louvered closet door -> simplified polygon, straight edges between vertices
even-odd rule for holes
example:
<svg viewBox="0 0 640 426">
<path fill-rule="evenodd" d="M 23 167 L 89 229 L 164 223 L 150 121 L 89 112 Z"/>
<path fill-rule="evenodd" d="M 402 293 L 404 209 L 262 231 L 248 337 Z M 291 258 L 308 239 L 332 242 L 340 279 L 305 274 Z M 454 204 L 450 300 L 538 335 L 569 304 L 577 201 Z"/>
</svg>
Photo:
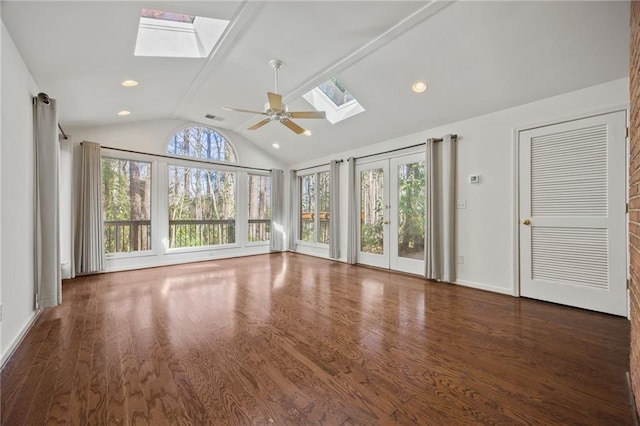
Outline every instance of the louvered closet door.
<svg viewBox="0 0 640 426">
<path fill-rule="evenodd" d="M 626 276 L 626 153 L 625 140 L 626 118 L 623 111 L 520 132 L 520 247 L 521 295 L 542 300 L 619 315 L 626 315 L 627 307 Z"/>
</svg>

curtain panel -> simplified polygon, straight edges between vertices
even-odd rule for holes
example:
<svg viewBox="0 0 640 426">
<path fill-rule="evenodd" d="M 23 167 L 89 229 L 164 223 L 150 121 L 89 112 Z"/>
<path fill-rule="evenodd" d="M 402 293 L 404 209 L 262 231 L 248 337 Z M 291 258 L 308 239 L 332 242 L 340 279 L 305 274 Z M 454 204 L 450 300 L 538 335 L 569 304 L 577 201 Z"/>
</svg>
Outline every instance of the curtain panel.
<svg viewBox="0 0 640 426">
<path fill-rule="evenodd" d="M 456 138 L 452 135 L 445 135 L 442 140 L 437 142 L 433 139 L 428 139 L 426 143 L 426 168 L 427 172 L 425 221 L 426 225 L 425 240 L 425 278 L 449 282 L 454 282 L 456 278 L 455 263 L 455 186 L 456 164 Z"/>
<path fill-rule="evenodd" d="M 46 97 L 34 97 L 34 122 L 35 156 L 35 244 L 34 269 L 36 300 L 36 308 L 45 308 L 59 305 L 62 301 L 61 267 L 60 263 L 59 236 L 59 152 L 58 127 L 56 100 Z"/>
<path fill-rule="evenodd" d="M 79 206 L 76 223 L 75 254 L 75 270 L 77 274 L 85 274 L 99 272 L 104 269 L 104 244 L 102 212 L 101 179 L 101 148 L 99 144 L 85 141 L 82 144 L 80 188 L 79 197 Z"/>
<path fill-rule="evenodd" d="M 337 260 L 340 256 L 340 206 L 339 202 L 340 196 L 340 161 L 336 160 L 330 161 L 330 187 L 329 228 L 329 257 Z"/>
<path fill-rule="evenodd" d="M 272 216 L 271 223 L 270 251 L 284 251 L 284 170 L 273 169 L 270 174 L 271 190 L 271 212 Z"/>
</svg>

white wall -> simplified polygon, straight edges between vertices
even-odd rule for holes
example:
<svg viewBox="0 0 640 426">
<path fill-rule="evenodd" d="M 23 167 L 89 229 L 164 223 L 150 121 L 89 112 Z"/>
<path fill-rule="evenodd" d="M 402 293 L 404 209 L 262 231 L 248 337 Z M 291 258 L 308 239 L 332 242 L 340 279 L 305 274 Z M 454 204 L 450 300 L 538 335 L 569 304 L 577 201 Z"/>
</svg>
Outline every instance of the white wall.
<svg viewBox="0 0 640 426">
<path fill-rule="evenodd" d="M 1 171 L 0 175 L 2 199 L 0 227 L 2 231 L 1 246 L 2 259 L 1 280 L 3 310 L 1 343 L 0 348 L 2 362 L 21 336 L 35 315 L 34 304 L 34 155 L 32 99 L 39 91 L 36 85 L 3 23 L 2 28 L 1 53 L 2 58 L 1 84 L 2 88 L 1 113 L 2 119 L 1 138 L 2 142 L 0 151 Z"/>
<path fill-rule="evenodd" d="M 166 229 L 161 225 L 168 222 L 166 208 L 168 204 L 166 191 L 167 185 L 167 159 L 150 156 L 139 156 L 106 150 L 110 155 L 149 161 L 153 163 L 152 169 L 153 181 L 156 185 L 152 189 L 152 253 L 144 253 L 108 256 L 105 265 L 105 271 L 122 270 L 247 255 L 269 253 L 269 244 L 243 243 L 243 229 L 238 229 L 237 244 L 230 247 L 212 247 L 177 250 L 167 250 L 166 245 Z M 117 125 L 88 128 L 69 128 L 65 130 L 69 135 L 72 148 L 74 152 L 72 185 L 61 188 L 61 203 L 71 205 L 73 189 L 77 187 L 79 181 L 80 161 L 80 142 L 85 141 L 97 142 L 105 147 L 121 148 L 145 153 L 166 155 L 169 139 L 180 129 L 188 125 L 203 125 L 174 119 L 166 119 Z M 235 132 L 223 129 L 216 129 L 232 143 L 236 152 L 239 165 L 267 169 L 284 168 L 283 164 L 267 153 Z M 62 224 L 61 235 L 62 259 L 71 259 L 71 236 L 65 233 L 64 229 L 72 229 L 71 214 L 71 207 L 66 214 L 61 208 Z M 238 195 L 238 215 L 243 214 L 242 207 L 246 205 L 246 172 L 238 171 L 237 191 Z M 63 265 L 63 277 L 67 278 L 68 274 Z M 63 238 L 69 238 L 66 243 Z"/>
<path fill-rule="evenodd" d="M 439 137 L 451 133 L 459 135 L 458 147 L 457 198 L 466 200 L 466 209 L 457 211 L 456 243 L 458 256 L 464 256 L 464 265 L 458 265 L 457 283 L 513 295 L 515 285 L 514 226 L 516 222 L 514 200 L 514 163 L 515 129 L 551 123 L 620 107 L 627 108 L 629 102 L 628 77 L 611 82 L 493 113 L 457 122 L 379 143 L 363 148 L 308 162 L 292 165 L 290 169 L 298 169 L 342 158 L 355 157 L 418 144 L 431 137 Z M 341 234 L 345 236 L 347 227 L 347 193 L 345 189 L 340 193 L 341 213 Z M 299 251 L 328 258 L 328 248 L 302 247 Z M 481 183 L 472 185 L 467 183 L 469 174 L 481 174 Z M 346 260 L 346 238 L 340 241 L 341 260 Z M 341 166 L 341 182 L 347 182 L 347 162 Z"/>
</svg>

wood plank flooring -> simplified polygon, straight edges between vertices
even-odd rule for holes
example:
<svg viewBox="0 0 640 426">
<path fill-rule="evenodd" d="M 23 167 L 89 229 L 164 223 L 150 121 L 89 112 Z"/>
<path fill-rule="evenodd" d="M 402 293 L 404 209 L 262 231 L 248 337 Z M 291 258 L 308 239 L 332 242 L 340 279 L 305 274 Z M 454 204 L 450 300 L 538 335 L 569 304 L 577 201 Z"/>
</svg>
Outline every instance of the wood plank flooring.
<svg viewBox="0 0 640 426">
<path fill-rule="evenodd" d="M 534 301 L 509 297 L 452 285 L 428 282 L 423 279 L 293 254 L 274 254 L 77 278 L 63 283 L 63 305 L 44 311 L 2 372 L 1 416 L 3 425 L 80 424 L 182 425 L 263 424 L 341 425 L 364 424 L 420 424 L 443 425 L 482 424 L 538 424 L 623 425 L 632 423 L 625 373 L 628 369 L 629 325 L 626 319 Z"/>
</svg>

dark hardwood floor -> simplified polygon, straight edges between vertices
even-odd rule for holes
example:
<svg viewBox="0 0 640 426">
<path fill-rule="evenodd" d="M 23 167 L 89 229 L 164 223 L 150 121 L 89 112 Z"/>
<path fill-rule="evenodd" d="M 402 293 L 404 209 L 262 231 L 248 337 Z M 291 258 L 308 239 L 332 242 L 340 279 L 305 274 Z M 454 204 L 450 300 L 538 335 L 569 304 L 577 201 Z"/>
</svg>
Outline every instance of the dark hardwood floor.
<svg viewBox="0 0 640 426">
<path fill-rule="evenodd" d="M 64 305 L 44 311 L 2 372 L 2 423 L 6 425 L 77 424 L 173 424 L 196 425 L 241 424 L 407 424 L 458 425 L 465 424 L 616 425 L 633 424 L 625 375 L 628 369 L 629 325 L 626 319 L 451 285 L 427 282 L 423 279 L 292 254 L 275 254 L 84 277 L 63 283 Z"/>
</svg>

